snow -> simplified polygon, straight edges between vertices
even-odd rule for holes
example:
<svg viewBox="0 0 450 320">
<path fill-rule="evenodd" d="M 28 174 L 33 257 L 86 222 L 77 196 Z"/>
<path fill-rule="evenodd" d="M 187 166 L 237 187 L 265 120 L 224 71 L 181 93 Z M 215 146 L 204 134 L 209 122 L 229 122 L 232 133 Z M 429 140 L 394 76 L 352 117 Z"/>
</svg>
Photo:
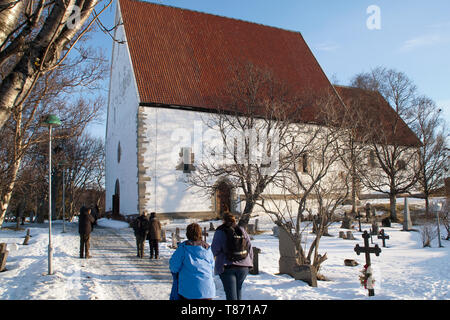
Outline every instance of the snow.
<svg viewBox="0 0 450 320">
<path fill-rule="evenodd" d="M 125 222 L 114 220 L 103 218 L 97 220 L 97 225 L 101 227 L 107 228 L 120 229 L 129 228 L 129 224 Z"/>
<path fill-rule="evenodd" d="M 0 300 L 23 299 L 101 300 L 106 299 L 120 300 L 151 299 L 167 300 L 171 289 L 171 278 L 167 263 L 174 250 L 169 248 L 171 233 L 179 226 L 183 237 L 187 225 L 196 219 L 175 220 L 163 223 L 169 241 L 160 245 L 161 260 L 140 259 L 136 257 L 135 239 L 131 228 L 124 222 L 101 219 L 91 235 L 91 259 L 78 259 L 79 240 L 77 223 L 66 223 L 66 233 L 62 233 L 62 223 L 53 224 L 54 275 L 47 275 L 48 224 L 26 224 L 25 230 L 15 231 L 8 229 L 0 229 L 0 242 L 6 242 L 10 251 L 6 266 L 7 271 L 0 273 Z M 273 222 L 267 217 L 259 214 L 259 227 L 264 233 L 254 236 L 252 244 L 260 249 L 260 275 L 249 275 L 244 283 L 243 298 L 250 300 L 328 300 L 353 300 L 357 299 L 406 300 L 414 299 L 439 300 L 450 300 L 450 242 L 442 241 L 444 248 L 439 248 L 435 239 L 431 248 L 422 248 L 420 232 L 403 232 L 400 223 L 384 229 L 390 238 L 387 242 L 387 248 L 383 248 L 380 240 L 372 238 L 382 249 L 380 256 L 371 256 L 375 282 L 375 296 L 370 298 L 360 284 L 358 277 L 364 263 L 364 255 L 357 256 L 353 249 L 357 243 L 363 244 L 360 232 L 353 231 L 357 240 L 344 240 L 337 237 L 340 230 L 340 223 L 333 224 L 328 230 L 334 237 L 322 237 L 320 253 L 327 252 L 328 260 L 324 262 L 321 271 L 330 281 L 319 281 L 316 289 L 287 275 L 278 275 L 278 239 L 272 235 Z M 220 279 L 217 275 L 215 281 L 217 292 L 216 300 L 226 299 Z M 27 247 L 22 244 L 27 228 L 31 228 L 32 237 Z M 360 265 L 356 267 L 344 267 L 344 259 L 355 259 Z M 197 222 L 208 229 L 210 221 Z M 208 242 L 212 241 L 214 232 L 208 231 Z M 363 223 L 363 229 L 368 230 L 371 225 Z M 212 221 L 217 228 L 221 221 Z M 146 243 L 146 257 L 148 257 L 148 243 Z M 305 241 L 312 241 L 312 234 Z M 440 233 L 446 234 L 443 228 Z M 5 224 L 11 227 L 15 224 Z"/>
</svg>

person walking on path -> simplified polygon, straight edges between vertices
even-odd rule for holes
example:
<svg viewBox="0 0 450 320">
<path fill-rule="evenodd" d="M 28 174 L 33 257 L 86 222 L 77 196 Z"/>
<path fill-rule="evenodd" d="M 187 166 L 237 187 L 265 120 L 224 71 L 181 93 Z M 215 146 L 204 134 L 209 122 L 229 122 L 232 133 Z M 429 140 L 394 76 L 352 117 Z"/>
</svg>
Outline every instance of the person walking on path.
<svg viewBox="0 0 450 320">
<path fill-rule="evenodd" d="M 144 252 L 145 242 L 148 232 L 149 225 L 149 221 L 147 216 L 145 212 L 142 213 L 142 214 L 133 221 L 132 225 L 136 239 L 137 253 L 137 257 L 142 258 L 144 257 Z"/>
<path fill-rule="evenodd" d="M 87 208 L 83 206 L 80 210 L 79 223 L 80 245 L 80 258 L 85 258 L 87 259 L 92 257 L 89 253 L 90 245 L 90 235 L 92 231 L 92 225 L 95 221 L 94 217 L 91 214 L 91 209 Z"/>
<path fill-rule="evenodd" d="M 149 241 L 150 253 L 150 259 L 154 259 L 152 258 L 159 259 L 159 242 L 161 239 L 161 225 L 160 221 L 156 218 L 156 213 L 152 212 L 150 216 L 149 229 L 148 235 L 147 237 Z"/>
<path fill-rule="evenodd" d="M 215 274 L 219 275 L 223 285 L 227 300 L 242 300 L 242 286 L 249 272 L 249 269 L 253 267 L 253 252 L 250 238 L 245 229 L 237 225 L 235 217 L 230 213 L 225 213 L 223 219 L 223 224 L 218 227 L 214 235 L 211 247 L 215 258 Z"/>
<path fill-rule="evenodd" d="M 198 224 L 193 223 L 187 226 L 186 235 L 188 240 L 181 243 L 170 259 L 169 266 L 174 278 L 174 284 L 177 284 L 178 288 L 174 287 L 170 296 L 173 297 L 179 295 L 181 300 L 186 299 L 213 299 L 215 296 L 215 286 L 213 277 L 214 271 L 214 257 L 210 247 L 206 242 L 202 241 L 202 230 Z"/>
</svg>

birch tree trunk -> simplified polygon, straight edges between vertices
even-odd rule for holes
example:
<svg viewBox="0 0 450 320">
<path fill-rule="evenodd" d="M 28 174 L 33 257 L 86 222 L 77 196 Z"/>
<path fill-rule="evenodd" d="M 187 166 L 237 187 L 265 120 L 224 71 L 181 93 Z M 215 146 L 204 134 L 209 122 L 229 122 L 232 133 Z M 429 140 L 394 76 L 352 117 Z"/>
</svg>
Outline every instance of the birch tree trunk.
<svg viewBox="0 0 450 320">
<path fill-rule="evenodd" d="M 37 30 L 42 13 L 46 4 L 46 1 L 40 1 L 38 7 L 32 12 L 34 16 L 25 21 L 26 26 L 4 49 L 0 48 L 0 66 L 11 56 L 16 56 L 18 60 L 0 84 L 0 129 L 5 124 L 14 109 L 23 102 L 34 86 L 39 76 L 55 67 L 61 60 L 61 56 L 67 45 L 77 38 L 80 31 L 85 27 L 84 25 L 97 3 L 97 0 L 61 0 L 53 2 L 41 28 Z M 6 39 L 15 28 L 19 16 L 23 11 L 21 6 L 17 5 L 0 13 L 0 47 L 3 43 L 2 39 Z M 80 8 L 80 15 L 76 17 L 77 24 L 67 24 L 72 18 L 72 9 L 75 4 Z M 38 31 L 36 36 L 30 40 L 29 38 L 32 31 Z M 0 4 L 8 3 L 8 0 L 1 0 Z"/>
</svg>

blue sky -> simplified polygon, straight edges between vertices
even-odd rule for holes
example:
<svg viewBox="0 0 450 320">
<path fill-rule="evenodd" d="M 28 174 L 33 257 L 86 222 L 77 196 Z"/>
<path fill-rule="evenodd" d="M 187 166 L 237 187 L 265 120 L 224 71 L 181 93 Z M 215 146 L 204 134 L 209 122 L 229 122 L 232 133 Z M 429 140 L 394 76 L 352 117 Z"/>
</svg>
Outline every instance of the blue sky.
<svg viewBox="0 0 450 320">
<path fill-rule="evenodd" d="M 347 0 L 343 1 L 327 0 L 194 0 L 161 0 L 152 2 L 235 18 L 290 30 L 301 32 L 322 68 L 329 78 L 340 84 L 346 85 L 354 75 L 378 66 L 383 66 L 405 72 L 417 86 L 420 93 L 429 96 L 443 109 L 446 121 L 450 124 L 450 0 Z M 368 30 L 366 23 L 372 14 L 367 14 L 367 8 L 373 4 L 380 8 L 381 30 Z M 93 45 L 103 47 L 107 57 L 111 57 L 111 39 L 100 32 L 91 39 Z M 112 27 L 116 3 L 103 14 L 102 23 Z M 104 136 L 104 126 L 94 126 L 91 130 L 95 135 Z"/>
</svg>

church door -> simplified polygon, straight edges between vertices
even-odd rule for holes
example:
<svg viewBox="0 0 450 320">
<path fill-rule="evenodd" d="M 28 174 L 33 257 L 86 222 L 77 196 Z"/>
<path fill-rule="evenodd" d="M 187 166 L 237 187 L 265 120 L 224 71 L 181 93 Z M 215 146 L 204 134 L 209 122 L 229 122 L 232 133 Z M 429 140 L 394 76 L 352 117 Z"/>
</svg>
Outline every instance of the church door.
<svg viewBox="0 0 450 320">
<path fill-rule="evenodd" d="M 112 201 L 113 207 L 112 212 L 113 210 L 113 216 L 114 216 L 118 217 L 120 214 L 120 186 L 118 178 L 116 181 L 115 188 L 115 194 L 111 197 L 113 197 Z"/>
<path fill-rule="evenodd" d="M 216 211 L 219 215 L 221 217 L 223 216 L 224 212 L 231 212 L 231 190 L 230 186 L 226 183 L 225 182 L 221 182 L 217 187 L 216 192 Z"/>
</svg>

